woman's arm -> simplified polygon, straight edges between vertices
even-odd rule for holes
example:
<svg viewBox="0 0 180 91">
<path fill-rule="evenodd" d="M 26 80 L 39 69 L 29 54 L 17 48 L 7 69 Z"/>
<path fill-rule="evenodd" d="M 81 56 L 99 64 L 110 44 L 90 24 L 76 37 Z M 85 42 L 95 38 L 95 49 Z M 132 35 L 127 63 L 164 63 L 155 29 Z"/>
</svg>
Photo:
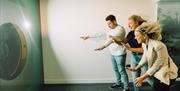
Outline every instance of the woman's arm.
<svg viewBox="0 0 180 91">
<path fill-rule="evenodd" d="M 133 48 L 129 47 L 131 48 L 127 49 L 133 52 L 143 53 L 143 48 Z"/>
<path fill-rule="evenodd" d="M 126 44 L 127 42 L 127 38 L 120 39 L 115 36 L 110 36 L 112 35 L 108 36 L 116 43 L 120 45 L 123 45 L 120 43 L 122 43 Z"/>
<path fill-rule="evenodd" d="M 143 86 L 142 85 L 143 80 L 147 78 L 149 76 L 148 73 L 145 73 L 139 77 L 138 76 L 135 80 L 136 85 L 139 87 Z"/>
<path fill-rule="evenodd" d="M 142 66 L 143 65 L 138 65 L 134 68 L 128 67 L 125 68 L 133 72 L 135 72 L 141 68 Z"/>
<path fill-rule="evenodd" d="M 142 47 L 138 48 L 133 48 L 126 44 L 122 42 L 121 43 L 124 47 L 130 51 L 134 52 L 143 53 L 143 48 Z"/>
<path fill-rule="evenodd" d="M 114 42 L 120 45 L 122 45 L 127 49 L 130 51 L 134 52 L 143 53 L 143 48 L 139 47 L 141 48 L 132 48 L 128 45 L 126 44 L 128 40 L 129 39 L 125 38 L 121 40 L 114 36 L 108 36 L 113 39 Z"/>
</svg>

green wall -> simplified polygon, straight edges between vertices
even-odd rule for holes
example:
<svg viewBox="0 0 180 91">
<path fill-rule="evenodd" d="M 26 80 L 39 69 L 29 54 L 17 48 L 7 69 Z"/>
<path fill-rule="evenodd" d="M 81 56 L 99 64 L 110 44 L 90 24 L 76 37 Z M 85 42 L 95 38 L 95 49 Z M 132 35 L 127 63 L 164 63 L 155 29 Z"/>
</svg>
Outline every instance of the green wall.
<svg viewBox="0 0 180 91">
<path fill-rule="evenodd" d="M 21 70 L 14 78 L 10 79 L 5 79 L 0 77 L 0 91 L 39 91 L 40 88 L 43 83 L 42 54 L 41 55 L 42 50 L 41 45 L 41 40 L 40 23 L 39 0 L 0 0 L 0 26 L 6 23 L 10 23 L 16 25 L 18 28 L 23 34 L 25 38 L 25 43 L 24 47 L 26 47 L 26 49 L 25 53 L 27 54 L 24 60 L 23 59 L 24 65 L 22 66 L 21 64 Z M 13 59 L 5 63 L 7 63 L 7 69 L 0 67 L 0 74 L 5 74 L 2 72 L 8 72 L 9 70 L 12 66 L 8 65 L 8 64 L 12 64 L 10 63 L 15 61 Z M 16 51 L 12 53 L 13 48 L 7 45 L 8 51 L 7 55 L 16 54 Z M 5 38 L 7 38 L 11 36 L 9 35 L 2 35 L 5 37 L 0 37 L 0 44 L 3 44 L 1 40 L 5 41 L 6 43 Z M 4 49 L 0 50 L 0 56 L 4 56 L 4 52 L 3 50 Z M 6 61 L 6 58 L 2 59 L 0 57 L 0 62 L 5 61 Z M 8 29 L 1 28 L 0 32 L 1 31 L 5 31 Z M 8 41 L 15 41 L 12 39 Z M 0 64 L 3 65 L 5 64 Z"/>
<path fill-rule="evenodd" d="M 179 58 L 180 60 L 180 45 L 179 47 L 180 43 L 180 25 L 179 27 L 180 23 L 180 0 L 160 0 L 158 3 L 158 17 L 157 17 L 159 22 L 161 23 L 163 29 L 162 30 L 162 36 L 163 40 L 162 40 L 166 45 L 169 53 L 173 60 L 176 64 L 178 67 L 180 69 L 180 63 Z M 178 73 L 180 77 L 180 70 L 179 70 Z"/>
</svg>

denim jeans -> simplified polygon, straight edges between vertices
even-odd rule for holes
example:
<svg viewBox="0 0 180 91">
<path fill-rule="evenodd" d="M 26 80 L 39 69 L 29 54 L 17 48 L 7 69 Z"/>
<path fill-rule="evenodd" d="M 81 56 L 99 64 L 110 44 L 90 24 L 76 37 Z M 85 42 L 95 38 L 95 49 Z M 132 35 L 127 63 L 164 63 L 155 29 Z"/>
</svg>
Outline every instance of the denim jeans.
<svg viewBox="0 0 180 91">
<path fill-rule="evenodd" d="M 133 87 L 134 91 L 140 91 L 140 89 L 137 85 L 136 87 L 135 80 L 136 78 L 141 76 L 142 73 L 146 72 L 148 68 L 147 64 L 146 64 L 142 67 L 140 68 L 142 69 L 137 70 L 137 71 L 132 73 L 133 81 Z M 137 54 L 133 53 L 132 52 L 131 59 L 131 67 L 133 68 L 137 66 L 141 59 L 142 55 Z M 152 79 L 148 77 L 147 79 L 146 77 L 146 80 L 151 86 L 153 82 L 152 83 Z"/>
<path fill-rule="evenodd" d="M 112 63 L 116 78 L 116 84 L 119 85 L 121 84 L 121 82 L 125 83 L 124 84 L 124 89 L 129 89 L 129 81 L 127 73 L 125 69 L 126 59 L 126 54 L 122 55 L 118 55 L 118 56 L 111 55 Z M 120 80 L 122 79 L 122 81 Z"/>
</svg>

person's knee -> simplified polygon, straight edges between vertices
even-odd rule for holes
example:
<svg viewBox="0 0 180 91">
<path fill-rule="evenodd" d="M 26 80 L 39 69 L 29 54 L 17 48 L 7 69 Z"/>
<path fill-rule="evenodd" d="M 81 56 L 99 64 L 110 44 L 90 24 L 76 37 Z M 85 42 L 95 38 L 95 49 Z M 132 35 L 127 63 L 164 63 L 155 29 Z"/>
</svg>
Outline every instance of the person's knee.
<svg viewBox="0 0 180 91">
<path fill-rule="evenodd" d="M 119 72 L 118 68 L 114 68 L 115 73 L 116 72 Z"/>
<path fill-rule="evenodd" d="M 125 69 L 122 69 L 118 71 L 121 73 L 119 74 L 123 75 L 127 75 L 127 73 Z"/>
</svg>

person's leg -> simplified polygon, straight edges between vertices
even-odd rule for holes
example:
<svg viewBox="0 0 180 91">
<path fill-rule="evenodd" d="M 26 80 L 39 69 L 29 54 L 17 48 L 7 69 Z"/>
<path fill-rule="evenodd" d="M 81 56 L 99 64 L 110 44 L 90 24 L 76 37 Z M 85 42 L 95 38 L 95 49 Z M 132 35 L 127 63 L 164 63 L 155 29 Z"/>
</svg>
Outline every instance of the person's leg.
<svg viewBox="0 0 180 91">
<path fill-rule="evenodd" d="M 133 87 L 134 91 L 140 91 L 140 88 L 136 85 L 135 80 L 136 78 L 140 76 L 141 72 L 141 70 L 137 70 L 136 72 L 132 72 L 133 83 Z M 136 55 L 132 54 L 131 57 L 131 67 L 133 68 L 137 66 L 139 62 L 140 58 L 139 60 L 137 56 L 136 58 Z"/>
<path fill-rule="evenodd" d="M 115 59 L 115 56 L 111 55 L 111 58 L 113 69 L 115 73 L 116 78 L 116 82 L 115 82 L 117 85 L 121 85 L 121 76 L 119 72 L 117 63 Z"/>
<path fill-rule="evenodd" d="M 170 86 L 177 80 L 175 79 L 171 79 L 170 82 Z"/>
<path fill-rule="evenodd" d="M 146 63 L 145 65 L 141 67 L 141 74 L 144 74 L 148 69 L 148 64 Z M 152 86 L 153 82 L 152 78 L 150 77 L 148 77 L 144 80 L 147 81 L 150 86 Z M 143 55 L 139 55 L 138 54 L 137 59 L 141 60 L 142 56 Z"/>
<path fill-rule="evenodd" d="M 170 86 L 165 84 L 161 82 L 159 81 L 161 80 L 156 79 L 158 78 L 152 77 L 153 78 L 152 91 L 170 91 Z"/>
<path fill-rule="evenodd" d="M 147 77 L 145 80 L 151 87 L 153 85 L 153 81 L 151 77 Z M 147 71 L 148 67 L 146 63 L 145 65 L 141 67 L 141 74 L 143 74 Z"/>
<path fill-rule="evenodd" d="M 127 73 L 125 68 L 126 60 L 126 54 L 124 55 L 115 56 L 116 61 L 118 65 L 119 73 L 121 74 L 122 80 L 124 84 L 124 89 L 129 89 L 129 81 Z"/>
</svg>

